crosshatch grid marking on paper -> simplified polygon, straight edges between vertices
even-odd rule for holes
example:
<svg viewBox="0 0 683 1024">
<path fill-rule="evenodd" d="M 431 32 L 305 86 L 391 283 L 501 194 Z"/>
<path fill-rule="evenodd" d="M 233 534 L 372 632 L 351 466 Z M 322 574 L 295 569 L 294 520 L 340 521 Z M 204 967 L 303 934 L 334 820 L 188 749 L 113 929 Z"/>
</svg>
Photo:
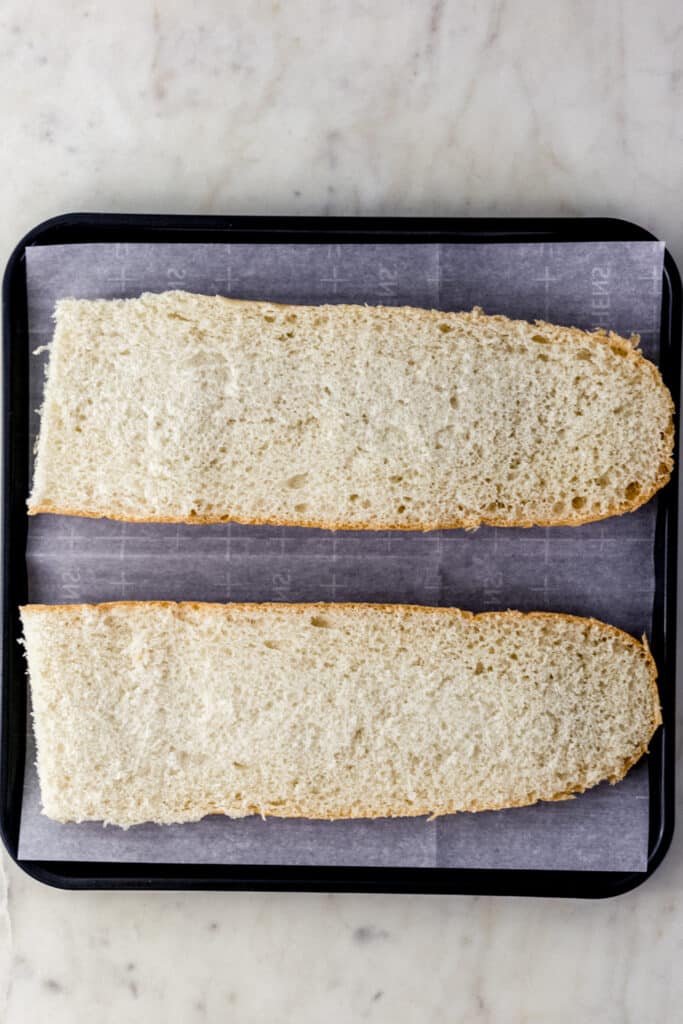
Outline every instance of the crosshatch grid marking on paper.
<svg viewBox="0 0 683 1024">
<path fill-rule="evenodd" d="M 131 524 L 40 517 L 30 520 L 29 559 L 31 599 L 48 601 L 135 598 L 274 600 L 361 599 L 459 605 L 475 610 L 512 605 L 526 610 L 541 607 L 599 616 L 638 634 L 649 619 L 652 599 L 651 572 L 642 571 L 652 547 L 653 504 L 632 515 L 578 529 L 450 531 L 416 535 L 396 533 L 367 534 L 218 524 L 210 527 Z M 657 358 L 662 249 L 647 243 L 628 248 L 608 243 L 588 246 L 297 246 L 212 245 L 187 247 L 119 245 L 110 260 L 98 260 L 102 247 L 90 247 L 83 267 L 75 247 L 59 247 L 39 289 L 29 287 L 31 348 L 50 340 L 53 301 L 60 296 L 117 297 L 173 288 L 290 302 L 378 302 L 455 309 L 481 305 L 486 312 L 554 320 L 592 329 L 608 314 L 612 328 L 626 334 L 641 329 L 644 354 Z M 482 856 L 495 860 L 487 866 L 640 869 L 647 850 L 647 773 L 639 767 L 616 790 L 602 787 L 571 805 L 548 805 L 490 816 L 460 816 L 430 825 L 427 851 L 423 824 L 374 823 L 370 831 L 404 858 L 401 862 L 485 867 Z M 116 839 L 110 852 L 103 850 L 100 826 L 76 826 L 80 856 L 85 834 L 90 858 L 135 859 L 143 849 L 149 859 L 172 859 L 200 826 L 183 826 L 176 835 L 155 829 Z M 226 860 L 226 835 L 236 862 L 249 860 L 248 825 L 228 826 L 220 819 L 200 828 L 213 836 L 205 851 L 207 859 Z M 374 863 L 362 826 L 338 822 L 328 832 L 345 851 L 341 863 Z M 311 836 L 280 824 L 277 835 L 287 833 L 290 862 L 306 863 Z M 31 840 L 31 806 L 36 810 L 35 771 L 27 769 L 27 817 L 22 825 L 22 842 Z M 43 391 L 39 358 L 31 361 L 31 405 L 36 410 Z M 597 575 L 610 577 L 605 591 L 575 569 L 583 552 Z M 51 253 L 29 252 L 29 271 L 38 271 Z M 70 563 L 63 569 L 55 538 L 67 539 Z M 570 847 L 557 850 L 554 828 L 573 838 Z M 187 542 L 192 542 L 193 565 L 186 565 Z M 644 297 L 636 311 L 631 298 L 640 290 Z M 600 844 L 610 821 L 609 850 Z M 530 836 L 537 860 L 529 861 Z M 270 850 L 277 862 L 287 858 Z"/>
</svg>

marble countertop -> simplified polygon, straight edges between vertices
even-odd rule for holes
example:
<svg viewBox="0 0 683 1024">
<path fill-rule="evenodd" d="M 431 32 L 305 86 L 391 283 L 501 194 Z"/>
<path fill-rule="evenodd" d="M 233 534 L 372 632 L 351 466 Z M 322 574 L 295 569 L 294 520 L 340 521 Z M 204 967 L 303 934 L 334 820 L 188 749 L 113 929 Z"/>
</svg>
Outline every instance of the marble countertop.
<svg viewBox="0 0 683 1024">
<path fill-rule="evenodd" d="M 0 255 L 4 261 L 18 238 L 40 220 L 72 209 L 143 212 L 458 215 L 609 215 L 635 220 L 665 240 L 683 267 L 683 220 L 680 216 L 683 155 L 683 8 L 672 0 L 599 5 L 559 0 L 410 3 L 406 0 L 253 2 L 143 3 L 127 0 L 106 7 L 83 0 L 5 0 L 0 12 L 1 122 Z M 109 1022 L 297 1021 L 447 1021 L 543 1024 L 580 1021 L 651 1024 L 678 1019 L 683 992 L 683 831 L 660 870 L 644 887 L 616 900 L 595 903 L 456 897 L 145 893 L 66 893 L 45 888 L 22 874 L 4 854 L 0 879 L 0 1021 Z"/>
</svg>

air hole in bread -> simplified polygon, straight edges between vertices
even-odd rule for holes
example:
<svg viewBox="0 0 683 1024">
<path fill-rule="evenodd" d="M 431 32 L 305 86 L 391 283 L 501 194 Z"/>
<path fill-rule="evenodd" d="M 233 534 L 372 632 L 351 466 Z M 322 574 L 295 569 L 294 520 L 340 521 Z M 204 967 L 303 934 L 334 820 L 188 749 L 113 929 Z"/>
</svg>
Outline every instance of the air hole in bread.
<svg viewBox="0 0 683 1024">
<path fill-rule="evenodd" d="M 670 472 L 670 468 L 667 463 L 661 462 L 658 467 L 658 475 L 662 476 L 666 475 Z"/>
<path fill-rule="evenodd" d="M 266 640 L 263 645 L 270 650 L 280 650 L 280 645 L 275 641 Z"/>
<path fill-rule="evenodd" d="M 577 354 L 576 359 L 584 361 L 592 361 L 593 357 L 592 353 L 586 349 L 581 349 Z"/>
<path fill-rule="evenodd" d="M 439 326 L 439 330 L 443 333 L 448 333 L 452 331 L 453 330 L 452 326 L 446 323 L 441 323 Z"/>
<path fill-rule="evenodd" d="M 457 395 L 453 392 L 449 400 L 450 407 L 454 409 L 458 409 L 458 400 Z"/>
<path fill-rule="evenodd" d="M 323 616 L 313 616 L 310 621 L 312 626 L 318 628 L 332 628 L 332 622 L 328 619 Z"/>
<path fill-rule="evenodd" d="M 564 502 L 560 501 L 556 501 L 553 505 L 553 513 L 557 515 L 564 512 L 565 508 Z"/>
<path fill-rule="evenodd" d="M 452 426 L 447 426 L 437 431 L 435 437 L 435 448 L 439 449 L 452 438 L 454 432 Z M 471 439 L 467 436 L 463 437 L 466 442 Z"/>
<path fill-rule="evenodd" d="M 403 476 L 401 475 L 391 475 L 389 478 L 390 482 L 395 484 L 399 483 L 403 480 Z"/>
<path fill-rule="evenodd" d="M 303 513 L 307 512 L 308 504 L 305 502 L 295 504 L 294 509 L 297 513 Z"/>
<path fill-rule="evenodd" d="M 358 499 L 359 495 L 357 493 L 353 493 L 349 495 L 349 502 L 351 503 L 355 503 Z"/>
<path fill-rule="evenodd" d="M 634 481 L 628 484 L 625 491 L 625 496 L 627 500 L 632 501 L 637 498 L 641 491 L 641 487 L 640 483 Z"/>
<path fill-rule="evenodd" d="M 406 507 L 403 503 L 397 506 L 397 511 L 399 514 L 405 512 Z"/>
<path fill-rule="evenodd" d="M 483 673 L 484 671 L 484 666 L 482 662 L 478 661 L 475 668 L 474 673 L 475 675 L 479 675 Z"/>
<path fill-rule="evenodd" d="M 308 473 L 301 473 L 294 475 L 287 480 L 286 486 L 291 489 L 299 489 L 306 485 Z"/>
<path fill-rule="evenodd" d="M 549 359 L 548 355 L 540 351 L 537 355 L 537 359 L 545 362 L 549 361 Z"/>
<path fill-rule="evenodd" d="M 533 335 L 531 340 L 539 344 L 549 344 L 549 341 L 545 336 L 538 334 Z"/>
<path fill-rule="evenodd" d="M 263 318 L 265 322 L 269 323 L 273 323 L 275 320 L 275 316 L 271 314 L 265 314 Z"/>
<path fill-rule="evenodd" d="M 572 500 L 572 507 L 577 510 L 583 509 L 586 505 L 587 501 L 586 497 L 582 496 L 575 496 Z"/>
</svg>

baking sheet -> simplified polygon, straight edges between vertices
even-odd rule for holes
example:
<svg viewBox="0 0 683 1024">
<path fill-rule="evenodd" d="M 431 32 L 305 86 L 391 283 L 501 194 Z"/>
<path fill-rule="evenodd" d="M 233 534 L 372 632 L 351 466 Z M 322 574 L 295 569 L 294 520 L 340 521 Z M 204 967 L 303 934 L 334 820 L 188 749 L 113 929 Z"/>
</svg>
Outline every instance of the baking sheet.
<svg viewBox="0 0 683 1024">
<path fill-rule="evenodd" d="M 30 519 L 27 553 L 30 601 L 50 603 L 128 599 L 257 600 L 360 600 L 455 605 L 475 611 L 511 607 L 594 615 L 640 636 L 652 628 L 656 500 L 634 513 L 578 528 L 439 531 L 427 534 L 342 532 L 237 525 L 129 524 L 44 515 Z M 37 247 L 26 250 L 31 350 L 50 341 L 54 303 L 60 297 L 120 297 L 173 288 L 275 301 L 410 304 L 455 311 L 481 305 L 486 312 L 641 334 L 643 353 L 658 360 L 664 243 L 345 245 L 263 245 L 99 244 Z M 182 826 L 141 825 L 127 831 L 94 823 L 59 825 L 41 815 L 32 736 L 29 732 L 19 846 L 20 858 L 104 861 L 468 867 L 641 871 L 647 867 L 648 779 L 644 762 L 615 787 L 605 784 L 571 801 L 499 812 L 392 821 L 324 822 L 210 818 Z M 31 357 L 32 436 L 36 436 L 46 353 Z"/>
</svg>

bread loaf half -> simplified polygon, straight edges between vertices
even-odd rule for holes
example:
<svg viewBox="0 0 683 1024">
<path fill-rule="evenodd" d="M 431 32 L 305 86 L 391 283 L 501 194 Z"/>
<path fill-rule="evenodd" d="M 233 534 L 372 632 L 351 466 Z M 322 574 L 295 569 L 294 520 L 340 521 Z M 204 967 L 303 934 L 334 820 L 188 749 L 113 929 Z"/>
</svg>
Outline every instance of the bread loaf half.
<svg viewBox="0 0 683 1024">
<path fill-rule="evenodd" d="M 443 313 L 418 309 L 346 306 L 296 307 L 172 292 L 125 300 L 63 300 L 58 304 L 29 511 L 133 520 L 207 522 L 222 520 L 360 529 L 402 529 L 582 523 L 631 510 L 644 503 L 670 478 L 673 442 L 672 401 L 656 367 L 620 336 L 472 313 Z"/>
<path fill-rule="evenodd" d="M 644 752 L 660 720 L 655 665 L 645 643 L 598 621 L 553 614 L 489 613 L 479 615 L 443 608 L 349 604 L 204 604 L 140 603 L 24 607 L 22 614 L 31 685 L 44 813 L 60 821 L 102 820 L 124 826 L 146 821 L 163 823 L 195 821 L 209 814 L 333 818 L 433 815 L 509 807 L 566 798 L 606 779 L 617 782 Z"/>
</svg>

